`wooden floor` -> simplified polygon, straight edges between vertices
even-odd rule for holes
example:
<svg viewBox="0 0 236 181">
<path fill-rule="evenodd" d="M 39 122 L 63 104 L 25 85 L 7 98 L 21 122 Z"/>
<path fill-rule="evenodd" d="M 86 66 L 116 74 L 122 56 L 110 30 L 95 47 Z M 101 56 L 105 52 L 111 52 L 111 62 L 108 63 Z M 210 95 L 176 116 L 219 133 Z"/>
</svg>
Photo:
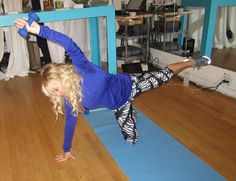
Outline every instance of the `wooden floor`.
<svg viewBox="0 0 236 181">
<path fill-rule="evenodd" d="M 54 156 L 62 152 L 63 128 L 64 121 L 55 123 L 54 118 L 55 118 L 51 108 L 51 104 L 45 96 L 40 92 L 40 79 L 38 74 L 33 74 L 28 77 L 22 78 L 15 78 L 9 81 L 0 81 L 0 149 L 0 180 L 9 181 L 24 181 L 29 180 L 40 181 L 45 180 L 50 181 L 85 180 L 122 181 L 128 179 L 106 150 L 83 118 L 79 118 L 73 143 L 73 154 L 78 158 L 75 160 L 71 160 L 64 163 L 55 163 Z M 181 82 L 177 79 L 173 79 L 166 85 L 158 89 L 153 90 L 143 94 L 135 100 L 135 105 L 160 126 L 173 136 L 226 178 L 232 181 L 236 181 L 236 116 L 235 112 L 236 100 L 222 95 L 215 92 L 207 92 L 198 90 L 194 87 L 187 88 L 182 86 Z"/>
<path fill-rule="evenodd" d="M 212 65 L 222 68 L 230 70 L 236 72 L 236 63 L 235 59 L 236 55 L 236 48 L 229 48 L 219 49 L 213 48 L 212 51 Z"/>
</svg>

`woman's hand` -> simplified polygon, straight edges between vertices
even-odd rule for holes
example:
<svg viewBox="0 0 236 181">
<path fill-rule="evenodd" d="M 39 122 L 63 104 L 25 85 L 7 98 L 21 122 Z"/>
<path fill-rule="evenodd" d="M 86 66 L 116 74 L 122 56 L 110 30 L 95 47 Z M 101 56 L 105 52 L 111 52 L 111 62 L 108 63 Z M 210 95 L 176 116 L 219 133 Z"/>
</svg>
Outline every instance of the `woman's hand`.
<svg viewBox="0 0 236 181">
<path fill-rule="evenodd" d="M 77 159 L 69 152 L 64 152 L 66 153 L 56 156 L 55 160 L 58 162 L 61 162 L 66 161 L 71 158 L 73 159 Z"/>
<path fill-rule="evenodd" d="M 27 22 L 27 19 L 16 19 L 15 22 L 16 26 L 21 29 L 22 28 L 25 26 L 26 26 L 27 31 L 33 34 L 34 34 L 38 35 L 40 31 L 40 25 L 38 23 L 34 22 L 29 26 Z"/>
</svg>

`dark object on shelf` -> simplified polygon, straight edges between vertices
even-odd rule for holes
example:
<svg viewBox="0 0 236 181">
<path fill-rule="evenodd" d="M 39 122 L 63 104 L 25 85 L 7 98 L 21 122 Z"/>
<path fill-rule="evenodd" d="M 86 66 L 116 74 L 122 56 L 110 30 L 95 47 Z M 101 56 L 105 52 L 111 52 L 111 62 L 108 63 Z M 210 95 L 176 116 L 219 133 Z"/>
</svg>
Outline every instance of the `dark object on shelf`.
<svg viewBox="0 0 236 181">
<path fill-rule="evenodd" d="M 123 10 L 116 10 L 115 12 L 115 16 L 124 16 L 128 15 L 128 14 L 125 9 Z"/>
<path fill-rule="evenodd" d="M 87 4 L 88 2 L 88 0 L 71 0 L 76 4 Z"/>
<path fill-rule="evenodd" d="M 10 55 L 10 53 L 8 52 L 4 52 L 2 59 L 0 63 L 0 72 L 1 70 L 4 74 L 5 73 L 8 66 Z"/>
<path fill-rule="evenodd" d="M 156 30 L 157 28 L 158 32 L 163 33 L 167 32 L 166 33 L 176 32 L 180 30 L 180 21 L 166 22 L 165 23 L 165 18 L 163 17 L 161 17 L 159 21 L 154 22 L 154 26 Z"/>
<path fill-rule="evenodd" d="M 108 4 L 109 2 L 109 0 L 92 0 L 91 2 L 91 6 L 103 6 Z"/>
<path fill-rule="evenodd" d="M 148 63 L 147 66 L 148 66 L 147 70 L 143 70 L 142 65 L 142 63 L 138 62 L 136 63 L 131 63 L 123 64 L 121 65 L 122 69 L 123 72 L 128 73 L 144 73 L 154 71 L 158 71 L 162 68 L 160 68 L 156 66 L 151 63 Z"/>
<path fill-rule="evenodd" d="M 127 29 L 127 35 L 130 36 L 134 36 L 135 35 L 134 28 L 132 26 L 128 26 Z M 125 35 L 125 26 L 123 26 L 121 25 L 118 30 L 117 33 L 121 35 Z"/>
<path fill-rule="evenodd" d="M 153 49 L 154 48 L 162 50 L 169 52 L 176 51 L 178 51 L 182 49 L 181 44 L 180 46 L 177 42 L 173 41 L 174 42 L 154 42 L 150 45 Z"/>
<path fill-rule="evenodd" d="M 142 70 L 141 63 L 126 63 L 128 64 L 123 64 L 121 65 L 123 72 L 130 73 L 142 73 L 143 71 Z"/>
<path fill-rule="evenodd" d="M 187 51 L 189 56 L 192 55 L 194 51 L 195 39 L 187 38 L 187 42 L 185 37 L 183 41 L 183 45 L 182 49 L 184 52 Z"/>
<path fill-rule="evenodd" d="M 144 25 L 132 26 L 127 26 L 127 35 L 130 36 L 134 36 L 143 35 L 147 34 L 147 27 L 145 23 Z M 121 35 L 125 35 L 125 26 L 121 25 L 118 30 L 117 33 Z"/>
<path fill-rule="evenodd" d="M 126 7 L 126 11 L 131 12 L 145 11 L 146 9 L 146 0 L 130 0 L 127 5 Z"/>
<path fill-rule="evenodd" d="M 126 7 L 120 7 L 123 9 L 119 10 L 116 10 L 115 13 L 116 16 L 129 15 L 129 12 L 145 12 L 146 10 L 146 0 L 129 0 L 129 1 Z"/>
<path fill-rule="evenodd" d="M 53 0 L 43 0 L 43 4 L 44 10 L 50 10 L 54 9 L 54 5 Z"/>
<path fill-rule="evenodd" d="M 127 47 L 127 57 L 134 56 L 144 55 L 144 52 L 142 48 L 137 47 L 129 45 Z M 121 57 L 125 57 L 125 46 L 120 46 L 122 47 L 117 47 L 117 56 Z"/>
</svg>

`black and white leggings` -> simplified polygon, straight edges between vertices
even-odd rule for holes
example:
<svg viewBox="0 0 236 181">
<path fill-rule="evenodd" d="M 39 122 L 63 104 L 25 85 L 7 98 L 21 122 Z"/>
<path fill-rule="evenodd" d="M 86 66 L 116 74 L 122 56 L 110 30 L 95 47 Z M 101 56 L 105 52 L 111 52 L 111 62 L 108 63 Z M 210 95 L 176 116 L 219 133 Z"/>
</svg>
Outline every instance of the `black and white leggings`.
<svg viewBox="0 0 236 181">
<path fill-rule="evenodd" d="M 160 86 L 164 83 L 168 81 L 173 75 L 173 71 L 167 67 L 162 70 L 158 71 L 150 72 L 142 74 L 131 74 L 132 84 L 132 89 L 130 97 L 128 101 L 122 106 L 114 110 L 113 111 L 113 112 L 115 116 L 125 140 L 129 143 L 134 144 L 137 142 L 138 138 L 138 133 L 136 127 L 136 116 L 135 112 L 133 108 L 132 101 L 134 97 L 143 92 Z"/>
</svg>

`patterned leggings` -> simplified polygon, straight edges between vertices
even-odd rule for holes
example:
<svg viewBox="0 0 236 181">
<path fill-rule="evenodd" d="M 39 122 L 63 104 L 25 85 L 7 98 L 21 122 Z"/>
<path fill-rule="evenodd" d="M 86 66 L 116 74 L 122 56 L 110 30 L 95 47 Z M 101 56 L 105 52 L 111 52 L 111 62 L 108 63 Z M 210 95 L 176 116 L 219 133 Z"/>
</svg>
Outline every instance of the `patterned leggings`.
<svg viewBox="0 0 236 181">
<path fill-rule="evenodd" d="M 113 111 L 113 112 L 115 116 L 125 140 L 129 143 L 131 144 L 135 144 L 136 143 L 138 139 L 138 135 L 136 127 L 136 115 L 132 105 L 132 101 L 134 97 L 143 92 L 160 86 L 164 83 L 168 81 L 173 75 L 173 71 L 166 67 L 162 70 L 143 74 L 131 74 L 132 84 L 132 89 L 130 97 L 128 101 L 122 106 L 114 110 Z"/>
</svg>

